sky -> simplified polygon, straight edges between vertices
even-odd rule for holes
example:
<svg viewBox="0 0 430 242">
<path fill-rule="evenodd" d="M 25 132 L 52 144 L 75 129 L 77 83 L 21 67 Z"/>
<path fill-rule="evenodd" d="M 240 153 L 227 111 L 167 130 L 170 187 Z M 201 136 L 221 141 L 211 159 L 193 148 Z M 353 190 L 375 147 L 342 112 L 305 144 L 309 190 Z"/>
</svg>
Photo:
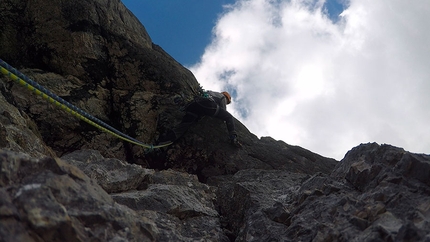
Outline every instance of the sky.
<svg viewBox="0 0 430 242">
<path fill-rule="evenodd" d="M 427 0 L 252 0 L 186 0 L 180 1 L 158 0 L 124 0 L 124 4 L 138 17 L 147 30 L 154 43 L 159 45 L 178 61 L 191 70 L 204 88 L 210 90 L 227 90 L 233 95 L 233 101 L 227 109 L 252 132 L 258 136 L 269 136 L 292 145 L 297 145 L 322 155 L 340 160 L 351 149 L 361 143 L 375 142 L 397 146 L 414 153 L 430 153 L 430 67 L 430 5 Z"/>
</svg>

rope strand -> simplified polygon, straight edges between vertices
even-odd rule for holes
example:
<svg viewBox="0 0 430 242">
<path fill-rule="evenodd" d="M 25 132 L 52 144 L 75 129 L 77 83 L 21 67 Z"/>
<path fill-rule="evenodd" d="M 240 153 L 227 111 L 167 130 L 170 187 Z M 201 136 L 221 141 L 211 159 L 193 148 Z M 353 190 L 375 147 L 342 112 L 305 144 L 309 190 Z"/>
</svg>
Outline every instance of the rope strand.
<svg viewBox="0 0 430 242">
<path fill-rule="evenodd" d="M 14 81 L 20 85 L 25 87 L 32 92 L 65 111 L 80 119 L 93 126 L 103 131 L 123 140 L 128 142 L 148 149 L 161 148 L 172 144 L 172 142 L 162 145 L 158 145 L 146 144 L 136 139 L 131 137 L 116 129 L 97 118 L 91 115 L 86 112 L 63 99 L 52 92 L 26 76 L 5 62 L 0 58 L 0 72 L 7 76 Z"/>
</svg>

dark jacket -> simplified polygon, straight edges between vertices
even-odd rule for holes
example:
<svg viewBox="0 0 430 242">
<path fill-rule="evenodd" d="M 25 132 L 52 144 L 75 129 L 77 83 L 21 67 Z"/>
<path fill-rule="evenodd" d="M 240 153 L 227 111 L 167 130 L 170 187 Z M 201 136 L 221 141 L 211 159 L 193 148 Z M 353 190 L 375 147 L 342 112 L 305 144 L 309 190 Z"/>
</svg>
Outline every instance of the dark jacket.
<svg viewBox="0 0 430 242">
<path fill-rule="evenodd" d="M 209 96 L 213 98 L 213 99 L 219 106 L 219 108 L 226 110 L 227 101 L 225 96 L 221 93 L 212 91 L 208 91 Z"/>
</svg>

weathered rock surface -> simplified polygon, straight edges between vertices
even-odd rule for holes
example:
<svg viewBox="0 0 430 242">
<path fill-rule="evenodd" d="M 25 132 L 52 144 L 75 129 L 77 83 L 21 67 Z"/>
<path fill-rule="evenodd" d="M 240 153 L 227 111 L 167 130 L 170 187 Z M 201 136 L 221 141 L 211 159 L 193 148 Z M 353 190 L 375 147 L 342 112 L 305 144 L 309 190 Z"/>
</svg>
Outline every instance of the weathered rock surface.
<svg viewBox="0 0 430 242">
<path fill-rule="evenodd" d="M 223 217 L 225 225 L 230 237 L 239 241 L 281 241 L 287 239 L 286 232 L 288 227 L 291 214 L 285 203 L 292 199 L 302 182 L 310 176 L 281 170 L 276 171 L 270 170 L 261 170 L 249 169 L 237 172 L 235 175 L 227 177 L 215 177 L 209 180 L 209 184 L 218 187 L 217 192 L 219 210 Z"/>
<path fill-rule="evenodd" d="M 287 231 L 289 237 L 294 237 L 300 234 L 303 240 L 328 241 L 430 241 L 430 188 L 428 184 L 430 177 L 423 178 L 418 170 L 428 173 L 430 166 L 430 156 L 422 154 L 413 154 L 389 145 L 379 145 L 375 143 L 361 145 L 349 151 L 345 157 L 336 167 L 330 175 L 316 174 L 302 184 L 294 200 L 287 207 L 292 209 L 291 223 Z"/>
<path fill-rule="evenodd" d="M 181 115 L 179 108 L 166 101 L 174 95 L 191 96 L 198 83 L 190 71 L 184 68 L 159 47 L 153 44 L 144 27 L 119 0 L 46 1 L 4 0 L 0 7 L 0 38 L 1 42 L 0 51 L 1 58 L 61 97 L 134 137 L 145 142 L 152 142 L 157 134 L 157 123 L 159 114 L 163 111 L 170 120 L 176 120 L 175 115 Z M 2 92 L 8 102 L 13 104 L 28 115 L 36 124 L 44 142 L 60 156 L 82 148 L 96 149 L 106 156 L 145 162 L 144 153 L 141 148 L 128 145 L 93 128 L 62 112 L 52 112 L 53 108 L 40 98 L 30 95 L 28 91 L 11 83 L 4 82 Z"/>
<path fill-rule="evenodd" d="M 22 154 L 8 151 L 0 151 L 1 173 L 0 224 L 0 236 L 3 241 L 84 241 L 88 240 L 109 241 L 155 241 L 157 229 L 152 221 L 139 215 L 136 211 L 117 203 L 93 180 L 88 178 L 81 170 L 58 159 L 49 158 L 35 159 Z"/>
<path fill-rule="evenodd" d="M 158 171 L 140 168 L 135 165 L 120 162 L 121 166 L 113 166 L 97 152 L 84 150 L 65 156 L 72 163 L 79 159 L 83 161 L 80 169 L 59 159 L 47 158 L 36 159 L 24 154 L 7 151 L 0 151 L 1 162 L 0 235 L 7 241 L 64 241 L 79 241 L 87 239 L 139 241 L 163 240 L 191 241 L 195 240 L 218 241 L 428 241 L 430 237 L 430 188 L 418 171 L 426 171 L 430 165 L 430 155 L 413 154 L 396 147 L 372 143 L 361 145 L 351 150 L 330 174 L 319 173 L 311 175 L 280 170 L 244 169 L 235 174 L 210 177 L 207 184 L 200 183 L 196 176 L 172 170 Z M 143 178 L 136 182 L 136 175 L 124 175 L 123 184 L 134 183 L 134 187 L 124 187 L 109 195 L 100 185 L 106 184 L 106 177 L 97 175 L 90 179 L 81 169 L 91 176 L 96 169 L 107 169 L 113 174 L 124 174 L 136 168 Z M 96 166 L 87 160 L 100 161 Z"/>
<path fill-rule="evenodd" d="M 98 184 L 108 193 L 114 193 L 132 190 L 136 189 L 140 186 L 147 175 L 154 173 L 154 170 L 146 169 L 139 165 L 131 165 L 123 161 L 112 158 L 105 159 L 98 151 L 92 150 L 78 150 L 62 157 L 61 158 L 68 163 L 76 166 L 84 172 L 89 177 L 97 180 Z"/>
<path fill-rule="evenodd" d="M 169 147 L 148 153 L 140 147 L 126 143 L 100 131 L 61 111 L 13 83 L 6 77 L 0 76 L 0 241 L 430 241 L 430 156 L 423 154 L 414 154 L 389 145 L 364 144 L 352 149 L 341 162 L 321 156 L 303 148 L 265 137 L 259 139 L 240 123 L 236 122 L 239 135 L 244 145 L 241 149 L 230 147 L 227 141 L 225 125 L 216 119 L 203 118 L 184 137 Z M 152 42 L 143 25 L 117 0 L 87 0 L 47 1 L 3 0 L 0 9 L 0 57 L 58 95 L 131 136 L 151 144 L 158 135 L 179 122 L 182 113 L 172 100 L 177 96 L 188 100 L 200 86 L 193 75 Z"/>
</svg>

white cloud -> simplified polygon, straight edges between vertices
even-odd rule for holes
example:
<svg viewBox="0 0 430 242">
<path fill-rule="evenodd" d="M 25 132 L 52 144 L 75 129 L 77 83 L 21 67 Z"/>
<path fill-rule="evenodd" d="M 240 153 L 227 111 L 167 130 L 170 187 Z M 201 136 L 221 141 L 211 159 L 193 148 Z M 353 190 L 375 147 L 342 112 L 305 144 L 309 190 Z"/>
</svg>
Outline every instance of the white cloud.
<svg viewBox="0 0 430 242">
<path fill-rule="evenodd" d="M 428 106 L 430 102 L 430 6 L 426 0 L 351 0 L 337 23 L 333 23 L 324 13 L 324 1 L 294 0 L 286 1 L 248 0 L 239 1 L 220 17 L 213 31 L 214 37 L 198 64 L 190 68 L 204 88 L 215 90 L 228 90 L 235 94 L 229 110 L 254 133 L 259 136 L 271 136 L 293 145 L 298 145 L 325 156 L 341 159 L 348 150 L 363 142 L 389 143 L 413 152 L 430 153 L 430 110 Z"/>
</svg>

